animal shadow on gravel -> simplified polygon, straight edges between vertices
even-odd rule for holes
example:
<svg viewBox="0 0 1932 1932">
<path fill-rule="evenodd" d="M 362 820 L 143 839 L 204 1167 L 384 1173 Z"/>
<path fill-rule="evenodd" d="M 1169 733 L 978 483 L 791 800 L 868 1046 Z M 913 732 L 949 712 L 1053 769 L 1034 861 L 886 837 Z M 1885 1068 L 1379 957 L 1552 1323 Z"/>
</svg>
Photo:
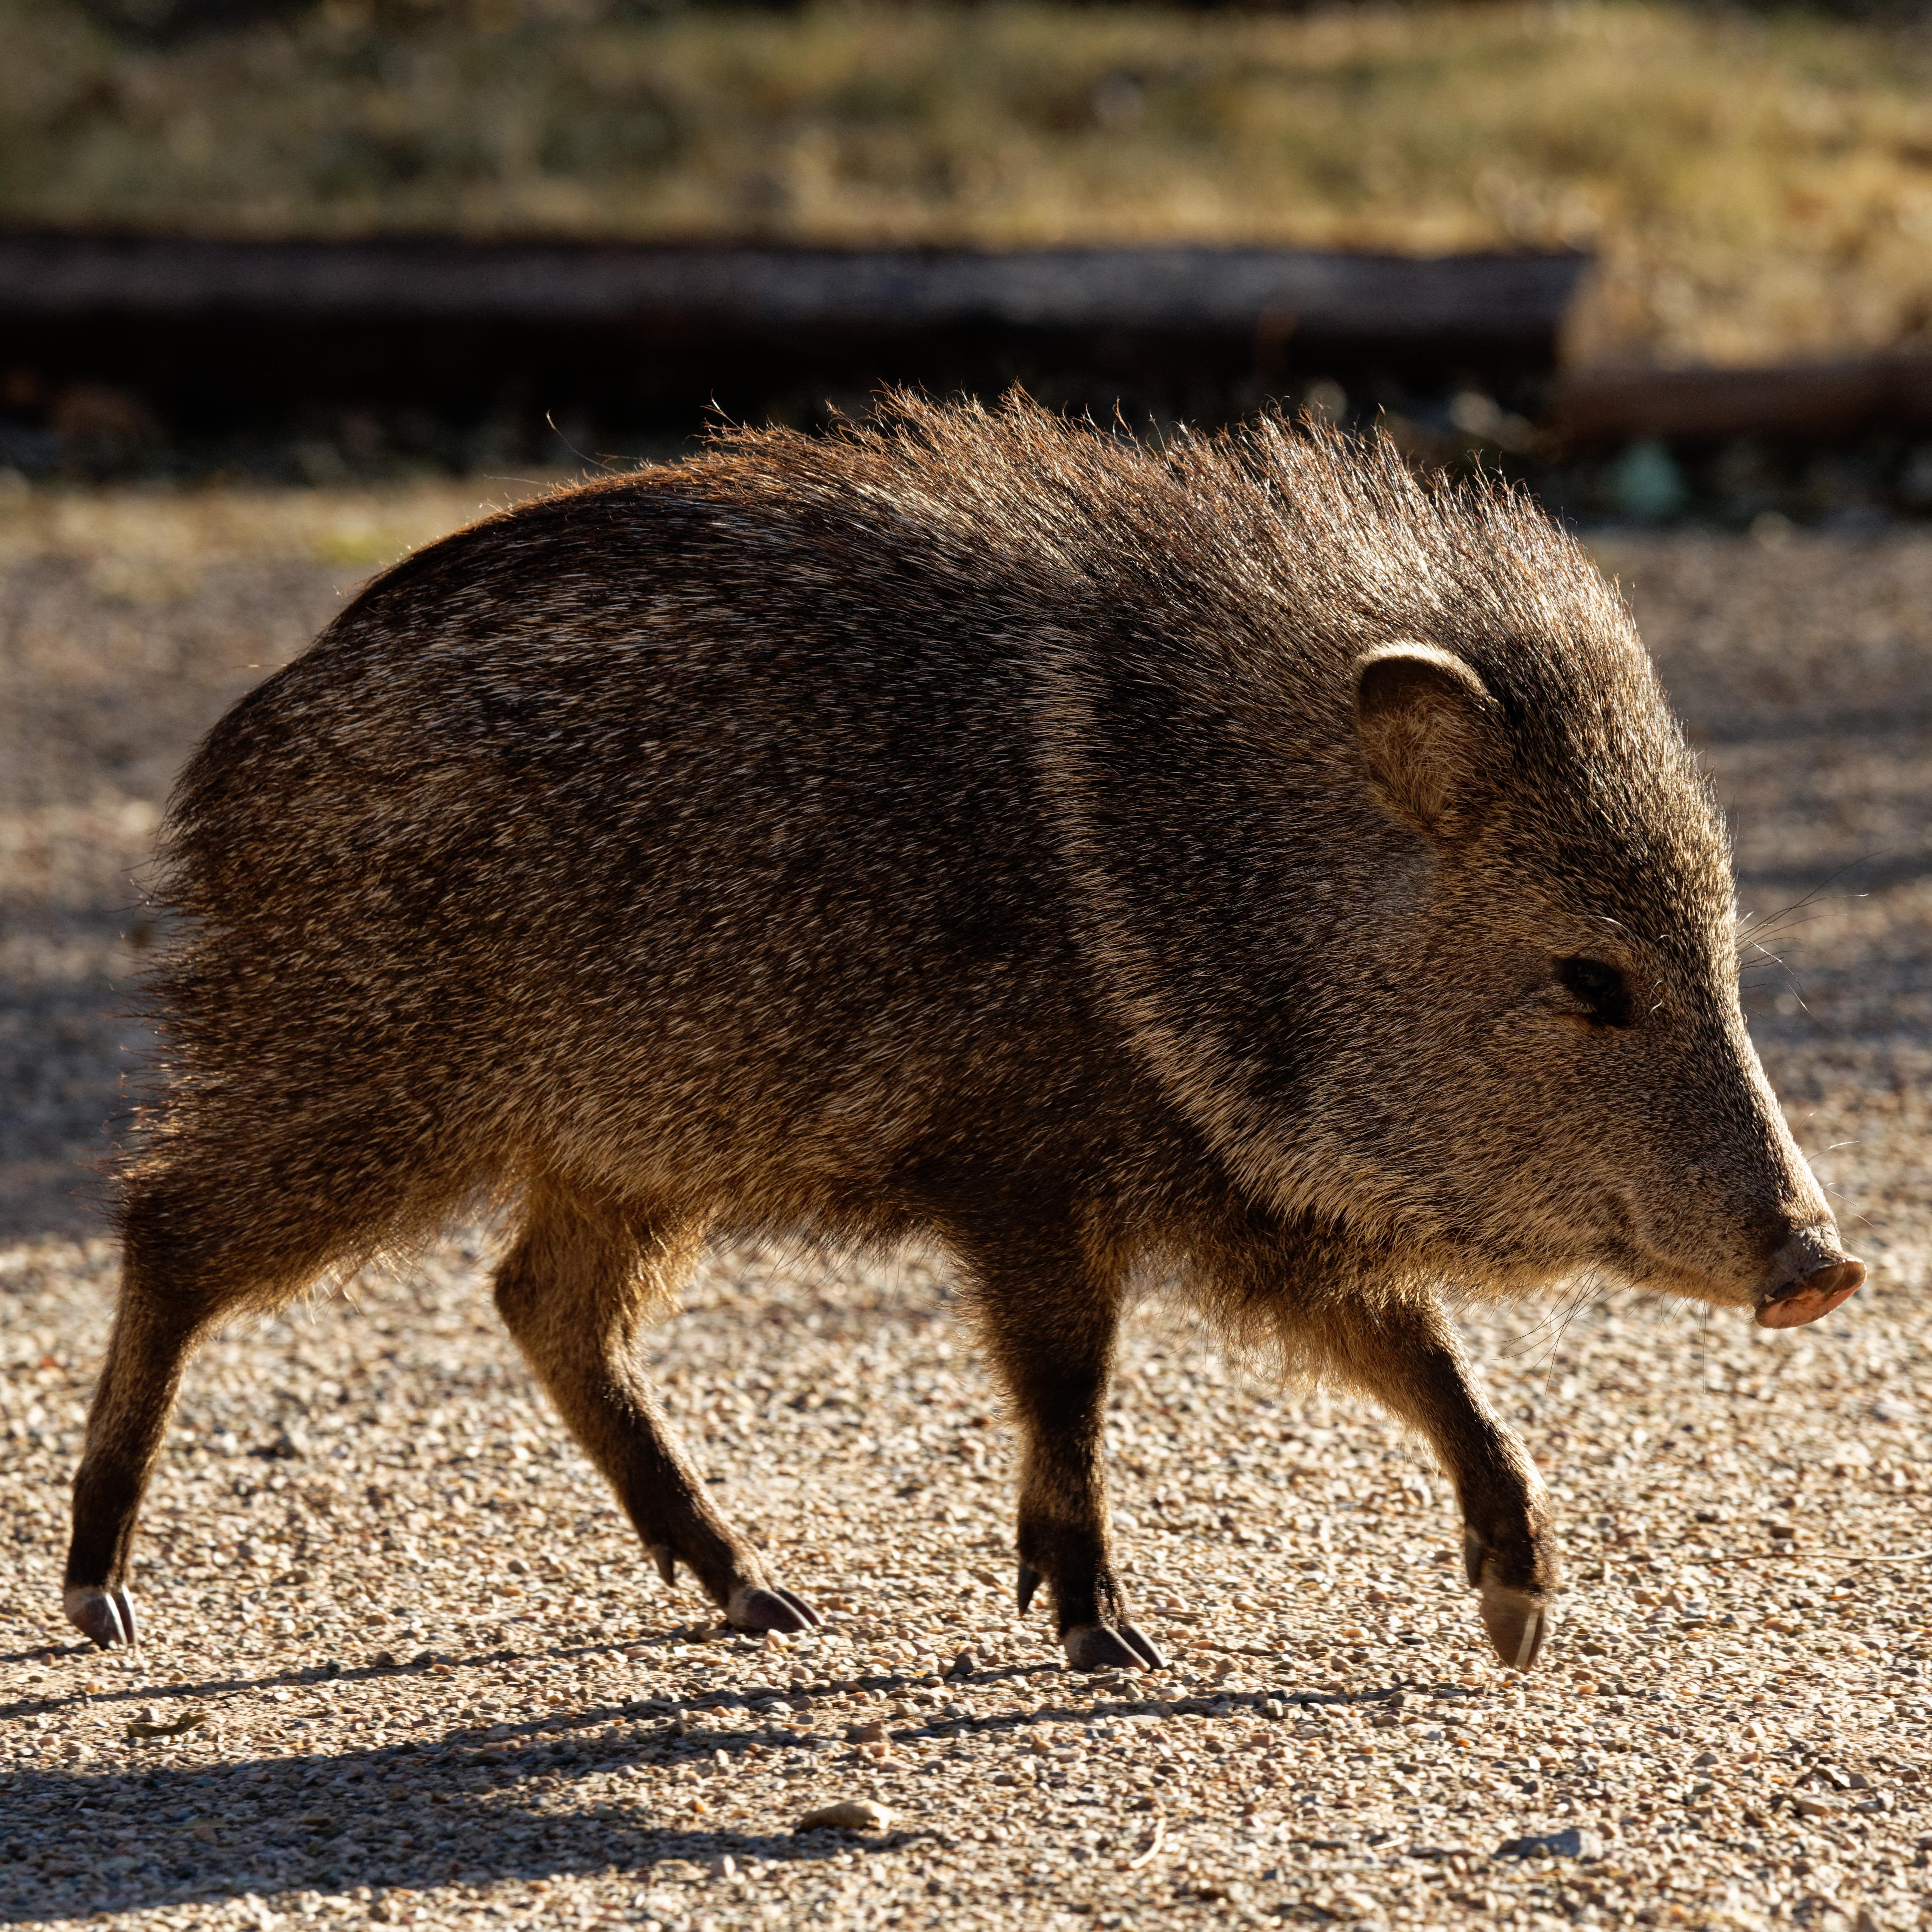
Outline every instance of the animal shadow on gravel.
<svg viewBox="0 0 1932 1932">
<path fill-rule="evenodd" d="M 0 1924 L 26 1924 L 254 1893 L 433 1889 L 458 1878 L 470 1885 L 587 1870 L 627 1870 L 646 1885 L 658 1862 L 676 1858 L 700 1866 L 721 1856 L 812 1862 L 855 1846 L 882 1852 L 929 1835 L 917 1828 L 867 1839 L 838 1832 L 794 1835 L 788 1820 L 851 1775 L 829 1752 L 776 1809 L 770 1832 L 712 1825 L 688 1815 L 662 1822 L 664 1792 L 653 1784 L 585 1795 L 581 1811 L 557 1803 L 560 1786 L 634 1763 L 658 1772 L 738 1756 L 754 1739 L 742 1730 L 708 1726 L 710 1712 L 768 1701 L 754 1691 L 718 1691 L 686 1708 L 683 1732 L 673 1735 L 668 1702 L 610 1702 L 515 1725 L 505 1738 L 466 1725 L 421 1742 L 310 1756 L 250 1756 L 214 1764 L 170 1762 L 164 1745 L 129 1745 L 119 1769 L 32 1768 L 14 1774 L 0 1832 Z M 19 1723 L 86 1703 L 118 1729 L 139 1706 L 164 1697 L 172 1713 L 222 1693 L 410 1676 L 421 1666 L 289 1670 L 170 1685 L 15 1699 L 0 1706 L 0 1724 Z M 1118 1714 L 1141 1705 L 1143 1692 L 1118 1701 L 1103 1689 L 1063 1700 L 1050 1694 L 1032 1708 L 902 1726 L 929 1736 L 1024 1733 L 1038 1724 Z M 1320 1706 L 1378 1702 L 1402 1689 L 1398 1684 L 1316 1691 L 1283 1686 L 1275 1691 L 1174 1696 L 1172 1709 L 1202 1712 L 1232 1705 L 1314 1715 Z M 860 1679 L 862 1688 L 893 1694 L 905 1680 L 883 1676 Z M 1024 1670 L 976 1673 L 976 1688 L 1036 1672 Z M 504 1652 L 482 1652 L 450 1662 L 478 1664 Z M 0 1663 L 46 1655 L 43 1646 Z"/>
<path fill-rule="evenodd" d="M 700 1865 L 725 1856 L 809 1862 L 857 1846 L 884 1852 L 925 1834 L 915 1832 L 864 1839 L 841 1831 L 794 1835 L 785 1819 L 771 1832 L 652 1820 L 663 1814 L 645 1792 L 625 1795 L 637 1809 L 628 1816 L 600 1792 L 595 1810 L 546 1808 L 556 1788 L 538 1778 L 580 1778 L 634 1759 L 634 1748 L 598 1744 L 536 1749 L 488 1766 L 436 1746 L 381 1748 L 296 1759 L 262 1756 L 204 1766 L 134 1763 L 123 1774 L 36 1768 L 14 1774 L 8 1809 L 32 1814 L 38 1844 L 0 1839 L 0 1924 L 30 1924 L 240 1896 L 304 1890 L 340 1895 L 355 1888 L 428 1892 L 458 1880 L 469 1886 L 616 1869 L 648 1884 L 658 1862 L 674 1858 Z M 99 1840 L 98 1821 L 124 1807 L 128 1822 L 112 1846 Z M 690 1741 L 710 1753 L 744 1740 L 694 1732 Z M 252 1804 L 256 1816 L 236 1820 L 232 1812 Z M 405 1834 L 413 1844 L 382 1842 Z"/>
</svg>

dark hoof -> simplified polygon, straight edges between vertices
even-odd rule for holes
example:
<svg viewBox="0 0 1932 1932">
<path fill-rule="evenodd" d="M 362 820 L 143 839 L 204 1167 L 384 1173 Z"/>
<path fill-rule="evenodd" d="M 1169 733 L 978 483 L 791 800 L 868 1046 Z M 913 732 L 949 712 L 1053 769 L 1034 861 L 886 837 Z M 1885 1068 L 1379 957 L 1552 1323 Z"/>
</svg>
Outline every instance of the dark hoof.
<svg viewBox="0 0 1932 1932">
<path fill-rule="evenodd" d="M 1488 1554 L 1487 1546 L 1482 1538 L 1474 1529 L 1465 1527 L 1462 1547 L 1466 1576 L 1472 1587 L 1479 1586 L 1482 1582 L 1484 1568 Z"/>
<path fill-rule="evenodd" d="M 1488 1636 L 1503 1664 L 1525 1672 L 1532 1666 L 1554 1625 L 1554 1606 L 1524 1592 L 1490 1580 L 1482 1584 L 1479 1601 L 1480 1612 Z"/>
<path fill-rule="evenodd" d="M 802 1618 L 806 1627 L 818 1628 L 822 1624 L 822 1618 L 812 1606 L 793 1592 L 778 1586 L 772 1586 L 773 1592 L 796 1615 Z"/>
<path fill-rule="evenodd" d="M 726 1617 L 733 1628 L 747 1631 L 776 1630 L 789 1634 L 818 1627 L 822 1621 L 818 1613 L 799 1597 L 782 1588 L 742 1586 L 733 1592 Z"/>
<path fill-rule="evenodd" d="M 124 1588 L 108 1589 L 94 1586 L 68 1586 L 64 1593 L 64 1609 L 70 1622 L 101 1649 L 133 1646 L 137 1642 L 137 1630 L 130 1601 Z"/>
<path fill-rule="evenodd" d="M 1466 1568 L 1471 1582 L 1478 1588 L 1480 1612 L 1487 1634 L 1501 1661 L 1507 1666 L 1526 1672 L 1533 1666 L 1555 1626 L 1555 1601 L 1561 1569 L 1552 1540 L 1546 1532 L 1532 1524 L 1528 1528 L 1529 1559 L 1525 1562 L 1520 1552 L 1510 1565 L 1518 1580 L 1508 1582 L 1496 1573 L 1504 1566 L 1490 1543 L 1474 1529 L 1465 1528 L 1464 1546 Z"/>
<path fill-rule="evenodd" d="M 1071 1668 L 1085 1672 L 1158 1670 L 1165 1667 L 1163 1660 L 1153 1645 L 1131 1626 L 1122 1625 L 1117 1629 L 1100 1624 L 1076 1625 L 1062 1634 L 1062 1640 Z"/>
<path fill-rule="evenodd" d="M 1019 1615 L 1024 1616 L 1042 1580 L 1042 1574 L 1023 1561 L 1018 1565 L 1016 1579 L 1016 1598 Z"/>
<path fill-rule="evenodd" d="M 647 1545 L 648 1552 L 662 1581 L 667 1588 L 674 1592 L 677 1589 L 676 1554 L 670 1546 L 664 1544 Z"/>
</svg>

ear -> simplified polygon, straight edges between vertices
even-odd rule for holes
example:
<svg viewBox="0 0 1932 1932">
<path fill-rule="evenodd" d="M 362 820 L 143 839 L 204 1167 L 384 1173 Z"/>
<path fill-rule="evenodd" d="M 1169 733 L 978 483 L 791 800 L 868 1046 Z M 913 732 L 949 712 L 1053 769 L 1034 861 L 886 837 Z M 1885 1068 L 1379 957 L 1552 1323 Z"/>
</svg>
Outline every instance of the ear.
<svg viewBox="0 0 1932 1932">
<path fill-rule="evenodd" d="M 1381 804 L 1435 839 L 1451 839 L 1469 828 L 1494 788 L 1504 752 L 1495 701 L 1475 671 L 1462 658 L 1432 645 L 1404 642 L 1377 649 L 1356 661 L 1356 731 L 1372 791 Z"/>
</svg>

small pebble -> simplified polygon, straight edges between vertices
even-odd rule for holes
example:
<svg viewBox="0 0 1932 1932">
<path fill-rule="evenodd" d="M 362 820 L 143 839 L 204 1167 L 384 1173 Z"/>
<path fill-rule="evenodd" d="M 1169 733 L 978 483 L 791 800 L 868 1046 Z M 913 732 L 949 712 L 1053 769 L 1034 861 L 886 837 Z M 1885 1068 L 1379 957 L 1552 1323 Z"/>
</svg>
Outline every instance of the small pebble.
<svg viewBox="0 0 1932 1932">
<path fill-rule="evenodd" d="M 878 1833 L 889 1830 L 893 1814 L 887 1807 L 872 1799 L 848 1799 L 812 1810 L 799 1819 L 793 1828 L 800 1833 L 826 1828 L 840 1828 L 858 1832 Z"/>
<path fill-rule="evenodd" d="M 1794 1808 L 1802 1815 L 1816 1817 L 1830 1817 L 1848 1810 L 1850 1808 L 1850 1800 L 1811 1792 L 1801 1792 L 1794 1796 Z"/>
</svg>

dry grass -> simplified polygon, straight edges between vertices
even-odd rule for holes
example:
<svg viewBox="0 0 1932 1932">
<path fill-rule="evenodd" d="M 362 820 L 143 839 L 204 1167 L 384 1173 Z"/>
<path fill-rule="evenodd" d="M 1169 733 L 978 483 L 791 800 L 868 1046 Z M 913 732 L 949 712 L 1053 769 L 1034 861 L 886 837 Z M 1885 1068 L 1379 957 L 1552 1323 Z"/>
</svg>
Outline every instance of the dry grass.
<svg viewBox="0 0 1932 1932">
<path fill-rule="evenodd" d="M 1428 250 L 1588 243 L 1605 262 L 1581 348 L 1735 362 L 1922 338 L 1932 328 L 1932 46 L 1923 31 L 1628 4 L 1517 4 L 1274 16 L 1044 5 L 818 5 L 794 14 L 681 10 L 651 19 L 618 0 L 334 0 L 288 20 L 153 46 L 115 39 L 65 0 L 0 0 L 0 219 L 330 234 L 394 229 L 1009 244 L 1184 238 Z"/>
</svg>

